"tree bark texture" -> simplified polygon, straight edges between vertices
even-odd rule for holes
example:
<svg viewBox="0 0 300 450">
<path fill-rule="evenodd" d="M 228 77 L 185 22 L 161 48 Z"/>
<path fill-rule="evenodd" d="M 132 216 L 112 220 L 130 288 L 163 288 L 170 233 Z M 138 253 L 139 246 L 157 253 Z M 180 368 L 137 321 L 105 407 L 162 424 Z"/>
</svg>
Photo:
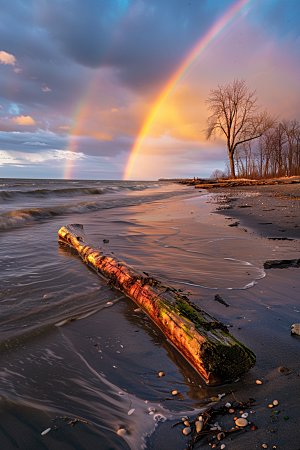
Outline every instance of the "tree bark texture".
<svg viewBox="0 0 300 450">
<path fill-rule="evenodd" d="M 108 279 L 109 283 L 132 299 L 152 320 L 161 330 L 166 337 L 196 370 L 208 385 L 216 385 L 230 380 L 234 380 L 240 375 L 253 367 L 256 359 L 254 353 L 231 335 L 226 326 L 194 304 L 186 297 L 173 288 L 164 285 L 157 280 L 137 271 L 111 254 L 106 253 L 97 247 L 93 248 L 87 243 L 82 225 L 75 224 L 62 227 L 59 231 L 59 242 L 66 244 L 76 249 L 83 260 L 99 274 Z"/>
</svg>

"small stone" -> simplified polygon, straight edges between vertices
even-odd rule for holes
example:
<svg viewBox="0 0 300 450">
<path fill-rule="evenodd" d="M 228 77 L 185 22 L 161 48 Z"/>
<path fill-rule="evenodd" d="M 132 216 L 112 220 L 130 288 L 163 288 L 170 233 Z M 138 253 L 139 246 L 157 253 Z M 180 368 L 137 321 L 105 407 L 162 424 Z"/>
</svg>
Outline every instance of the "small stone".
<svg viewBox="0 0 300 450">
<path fill-rule="evenodd" d="M 110 302 L 110 301 L 106 303 L 108 306 L 112 306 L 113 304 L 113 302 Z"/>
<path fill-rule="evenodd" d="M 196 432 L 198 433 L 202 430 L 203 426 L 203 421 L 199 421 L 201 420 L 195 422 Z"/>
<path fill-rule="evenodd" d="M 125 435 L 126 434 L 126 430 L 123 428 L 119 428 L 117 432 L 118 435 L 121 436 Z"/>
<path fill-rule="evenodd" d="M 273 400 L 273 405 L 276 406 L 277 406 L 279 402 L 277 401 L 279 400 Z"/>
<path fill-rule="evenodd" d="M 294 335 L 294 334 L 296 335 L 300 335 L 300 325 L 298 322 L 297 324 L 293 324 L 291 327 L 291 334 Z"/>
<path fill-rule="evenodd" d="M 225 407 L 230 408 L 231 407 L 231 403 L 227 402 L 225 405 Z"/>
<path fill-rule="evenodd" d="M 252 431 L 254 431 L 258 429 L 259 428 L 255 425 L 252 425 L 251 428 Z"/>
<path fill-rule="evenodd" d="M 52 430 L 50 429 L 52 428 L 48 428 L 42 432 L 41 435 L 45 435 Z"/>
<path fill-rule="evenodd" d="M 218 402 L 219 400 L 219 398 L 217 397 L 211 397 L 211 400 L 214 402 Z"/>
<path fill-rule="evenodd" d="M 248 421 L 245 419 L 243 418 L 239 418 L 235 420 L 235 424 L 240 427 L 244 427 L 248 425 Z"/>
<path fill-rule="evenodd" d="M 244 413 L 240 416 L 243 418 L 247 418 L 248 417 L 248 413 Z"/>
<path fill-rule="evenodd" d="M 234 421 L 238 419 L 238 417 L 236 415 L 234 418 Z"/>
<path fill-rule="evenodd" d="M 165 373 L 161 371 L 161 372 L 158 373 L 158 376 L 161 377 L 165 376 L 166 374 Z"/>
<path fill-rule="evenodd" d="M 263 449 L 264 448 L 268 448 L 267 444 L 262 444 Z"/>
<path fill-rule="evenodd" d="M 277 449 L 277 446 L 273 446 L 273 449 Z"/>
<path fill-rule="evenodd" d="M 263 384 L 262 383 L 262 381 L 258 380 L 256 380 L 256 384 L 259 385 Z"/>
<path fill-rule="evenodd" d="M 272 404 L 267 405 L 270 407 L 268 408 L 273 408 L 274 405 Z"/>
<path fill-rule="evenodd" d="M 234 409 L 229 409 L 229 413 L 233 414 L 235 411 Z"/>
<path fill-rule="evenodd" d="M 187 428 L 188 427 L 190 426 L 190 423 L 186 420 L 185 419 L 184 424 Z"/>
<path fill-rule="evenodd" d="M 186 435 L 190 434 L 191 432 L 191 427 L 187 426 L 189 427 L 185 427 L 183 430 L 183 434 Z"/>
<path fill-rule="evenodd" d="M 225 449 L 226 445 L 224 444 L 222 444 L 220 448 L 221 450 Z"/>
<path fill-rule="evenodd" d="M 220 441 L 225 438 L 225 434 L 226 433 L 222 432 L 217 435 L 217 439 Z"/>
<path fill-rule="evenodd" d="M 127 414 L 130 415 L 132 415 L 135 410 L 135 408 L 133 408 L 129 410 Z"/>
<path fill-rule="evenodd" d="M 173 390 L 172 393 L 173 397 L 174 396 L 178 395 L 178 391 L 177 390 Z"/>
<path fill-rule="evenodd" d="M 203 416 L 201 415 L 199 415 L 198 420 L 199 421 L 203 422 Z"/>
<path fill-rule="evenodd" d="M 212 448 L 216 448 L 217 446 L 217 444 L 213 444 L 212 447 Z"/>
<path fill-rule="evenodd" d="M 243 411 L 239 411 L 240 414 L 243 414 Z"/>
</svg>

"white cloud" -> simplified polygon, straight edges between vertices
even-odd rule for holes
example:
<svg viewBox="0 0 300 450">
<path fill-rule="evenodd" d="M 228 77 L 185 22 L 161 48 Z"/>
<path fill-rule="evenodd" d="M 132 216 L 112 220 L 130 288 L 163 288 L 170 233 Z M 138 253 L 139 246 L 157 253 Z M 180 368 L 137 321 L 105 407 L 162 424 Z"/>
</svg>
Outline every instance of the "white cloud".
<svg viewBox="0 0 300 450">
<path fill-rule="evenodd" d="M 49 92 L 52 90 L 46 86 L 47 87 L 44 87 L 42 88 L 43 92 Z"/>
<path fill-rule="evenodd" d="M 35 142 L 24 142 L 23 145 L 39 146 L 47 146 L 49 145 L 43 142 L 39 142 L 37 141 Z"/>
<path fill-rule="evenodd" d="M 39 153 L 29 153 L 17 151 L 8 151 L 0 150 L 0 166 L 9 165 L 22 165 L 26 166 L 34 164 L 38 165 L 49 162 L 53 161 L 70 160 L 80 160 L 85 158 L 85 155 L 82 153 L 75 153 L 68 151 L 55 149 L 47 151 L 43 151 Z"/>
<path fill-rule="evenodd" d="M 15 57 L 11 54 L 8 53 L 4 51 L 0 51 L 0 63 L 2 64 L 9 65 L 13 65 L 13 67 L 16 63 L 17 62 Z"/>
</svg>

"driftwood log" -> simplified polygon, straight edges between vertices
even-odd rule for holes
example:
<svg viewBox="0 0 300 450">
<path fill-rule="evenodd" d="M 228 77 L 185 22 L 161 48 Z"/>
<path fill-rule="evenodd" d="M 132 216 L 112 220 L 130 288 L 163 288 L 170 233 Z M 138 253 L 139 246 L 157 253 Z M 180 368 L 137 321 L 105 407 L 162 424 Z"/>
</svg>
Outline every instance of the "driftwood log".
<svg viewBox="0 0 300 450">
<path fill-rule="evenodd" d="M 253 367 L 256 359 L 252 351 L 234 338 L 229 332 L 226 326 L 194 304 L 186 297 L 173 288 L 166 286 L 157 280 L 137 271 L 122 261 L 116 259 L 114 255 L 106 253 L 98 247 L 93 248 L 87 243 L 82 224 L 74 224 L 63 227 L 59 230 L 59 242 L 66 244 L 76 249 L 83 260 L 99 274 L 108 279 L 110 284 L 121 291 L 133 300 L 152 320 L 162 331 L 166 337 L 196 370 L 208 385 L 216 385 L 235 379 L 240 375 Z"/>
</svg>

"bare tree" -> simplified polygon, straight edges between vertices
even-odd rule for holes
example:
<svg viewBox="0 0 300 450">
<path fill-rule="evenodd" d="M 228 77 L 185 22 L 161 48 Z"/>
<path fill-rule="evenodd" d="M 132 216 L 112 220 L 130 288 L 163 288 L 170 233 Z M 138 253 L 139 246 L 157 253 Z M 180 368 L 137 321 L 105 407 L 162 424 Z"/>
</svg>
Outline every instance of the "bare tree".
<svg viewBox="0 0 300 450">
<path fill-rule="evenodd" d="M 255 139 L 261 136 L 269 129 L 274 126 L 276 119 L 268 114 L 266 110 L 262 112 L 258 112 L 259 106 L 257 102 L 256 90 L 251 93 L 243 80 L 235 79 L 233 82 L 223 86 L 218 85 L 217 89 L 212 89 L 206 101 L 208 108 L 212 113 L 207 122 L 207 128 L 205 129 L 206 139 L 209 140 L 214 134 L 225 135 L 226 139 L 231 171 L 231 176 L 235 179 L 234 153 L 238 145 Z"/>
</svg>

